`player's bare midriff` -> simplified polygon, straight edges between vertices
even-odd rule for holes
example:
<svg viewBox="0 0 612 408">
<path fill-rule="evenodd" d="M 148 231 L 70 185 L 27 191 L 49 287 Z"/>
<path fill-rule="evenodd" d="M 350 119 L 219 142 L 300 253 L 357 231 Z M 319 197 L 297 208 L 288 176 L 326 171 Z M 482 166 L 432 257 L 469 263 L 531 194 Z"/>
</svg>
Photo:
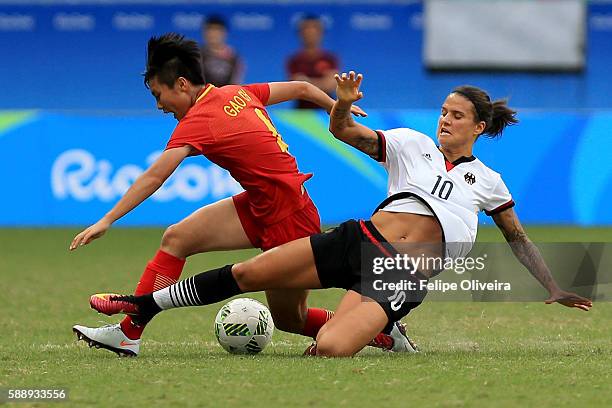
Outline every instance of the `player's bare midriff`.
<svg viewBox="0 0 612 408">
<path fill-rule="evenodd" d="M 387 241 L 391 243 L 400 254 L 406 254 L 412 256 L 418 256 L 439 257 L 444 254 L 444 246 L 442 243 L 443 236 L 441 228 L 438 222 L 433 216 L 429 216 L 409 213 L 399 213 L 379 211 L 371 217 L 371 221 L 377 229 Z M 423 275 L 429 278 L 440 272 L 436 270 L 420 269 L 419 272 Z"/>
<path fill-rule="evenodd" d="M 436 219 L 432 216 L 423 215 L 408 213 L 400 213 L 379 211 L 371 217 L 371 221 L 377 229 L 385 238 L 389 243 L 435 243 L 442 242 L 442 231 L 440 226 Z"/>
</svg>

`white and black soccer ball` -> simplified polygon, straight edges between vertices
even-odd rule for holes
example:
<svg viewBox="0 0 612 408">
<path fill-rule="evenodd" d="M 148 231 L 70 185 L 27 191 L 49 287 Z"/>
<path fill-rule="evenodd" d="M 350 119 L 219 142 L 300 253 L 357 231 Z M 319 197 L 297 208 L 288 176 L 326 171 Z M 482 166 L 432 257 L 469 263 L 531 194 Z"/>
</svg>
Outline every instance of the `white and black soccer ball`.
<svg viewBox="0 0 612 408">
<path fill-rule="evenodd" d="M 261 352 L 271 340 L 274 329 L 274 325 L 270 311 L 265 305 L 256 300 L 248 298 L 239 298 L 229 302 L 222 307 L 217 314 L 215 320 L 215 335 L 220 345 L 227 351 L 234 354 L 255 354 Z"/>
</svg>

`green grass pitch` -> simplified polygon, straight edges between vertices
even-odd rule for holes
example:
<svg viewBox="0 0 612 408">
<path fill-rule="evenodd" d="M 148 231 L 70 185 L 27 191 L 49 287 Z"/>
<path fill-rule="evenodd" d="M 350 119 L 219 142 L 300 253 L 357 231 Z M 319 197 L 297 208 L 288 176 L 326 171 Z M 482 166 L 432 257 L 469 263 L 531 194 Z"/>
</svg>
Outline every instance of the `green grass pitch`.
<svg viewBox="0 0 612 408">
<path fill-rule="evenodd" d="M 76 323 L 95 325 L 117 321 L 89 310 L 88 295 L 102 291 L 131 292 L 146 262 L 156 250 L 162 231 L 158 229 L 113 229 L 101 240 L 72 254 L 66 251 L 76 229 L 29 230 L 25 229 L 0 229 L 0 387 L 69 388 L 69 400 L 51 406 L 101 406 L 286 407 L 301 406 L 310 407 L 509 406 L 559 407 L 590 406 L 612 406 L 612 303 L 598 302 L 589 313 L 541 303 L 458 303 L 426 302 L 405 319 L 422 352 L 417 355 L 395 355 L 370 349 L 350 359 L 302 358 L 301 353 L 310 342 L 305 338 L 276 331 L 272 344 L 261 355 L 245 357 L 230 356 L 215 343 L 212 321 L 220 305 L 171 311 L 161 315 L 148 327 L 140 357 L 134 359 L 118 358 L 108 351 L 91 349 L 76 341 L 70 327 Z M 542 241 L 612 241 L 612 229 L 582 229 L 543 227 L 529 229 L 532 239 Z M 188 262 L 184 276 L 251 256 L 255 250 L 198 255 Z M 334 308 L 343 292 L 331 290 L 312 292 L 311 305 Z M 499 240 L 499 233 L 483 227 L 480 240 Z M 29 402 L 14 406 L 44 406 Z M 262 300 L 261 293 L 249 296 Z"/>
</svg>

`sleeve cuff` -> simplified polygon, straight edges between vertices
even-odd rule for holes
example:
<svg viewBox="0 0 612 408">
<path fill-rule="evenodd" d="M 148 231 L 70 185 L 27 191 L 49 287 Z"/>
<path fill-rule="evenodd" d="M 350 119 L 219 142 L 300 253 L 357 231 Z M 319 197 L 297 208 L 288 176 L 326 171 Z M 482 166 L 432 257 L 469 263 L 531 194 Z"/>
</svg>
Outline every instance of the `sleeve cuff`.
<svg viewBox="0 0 612 408">
<path fill-rule="evenodd" d="M 506 210 L 515 206 L 515 201 L 511 200 L 504 204 L 503 204 L 492 210 L 485 210 L 485 214 L 488 216 L 491 216 L 502 212 Z"/>
<path fill-rule="evenodd" d="M 189 155 L 189 157 L 204 154 L 199 146 L 191 142 L 174 142 L 170 141 L 166 146 L 164 150 L 164 151 L 172 149 L 181 147 L 188 146 L 192 147 L 192 151 Z"/>
<path fill-rule="evenodd" d="M 379 162 L 384 163 L 386 162 L 386 140 L 384 135 L 382 131 L 378 130 L 374 131 L 376 132 L 378 139 L 378 152 L 376 160 Z"/>
</svg>

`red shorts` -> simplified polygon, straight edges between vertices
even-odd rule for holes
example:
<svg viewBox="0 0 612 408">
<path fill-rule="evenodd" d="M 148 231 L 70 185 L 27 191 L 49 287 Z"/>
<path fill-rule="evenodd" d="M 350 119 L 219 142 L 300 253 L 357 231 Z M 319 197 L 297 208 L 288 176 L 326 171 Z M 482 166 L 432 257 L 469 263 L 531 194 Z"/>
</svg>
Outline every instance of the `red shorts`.
<svg viewBox="0 0 612 408">
<path fill-rule="evenodd" d="M 307 195 L 305 198 L 306 202 L 303 208 L 293 213 L 281 220 L 273 224 L 269 225 L 264 224 L 252 214 L 249 203 L 249 198 L 247 192 L 243 192 L 232 197 L 233 201 L 242 225 L 247 236 L 255 248 L 259 248 L 265 251 L 291 241 L 301 238 L 307 237 L 321 232 L 319 213 L 313 201 Z"/>
</svg>

